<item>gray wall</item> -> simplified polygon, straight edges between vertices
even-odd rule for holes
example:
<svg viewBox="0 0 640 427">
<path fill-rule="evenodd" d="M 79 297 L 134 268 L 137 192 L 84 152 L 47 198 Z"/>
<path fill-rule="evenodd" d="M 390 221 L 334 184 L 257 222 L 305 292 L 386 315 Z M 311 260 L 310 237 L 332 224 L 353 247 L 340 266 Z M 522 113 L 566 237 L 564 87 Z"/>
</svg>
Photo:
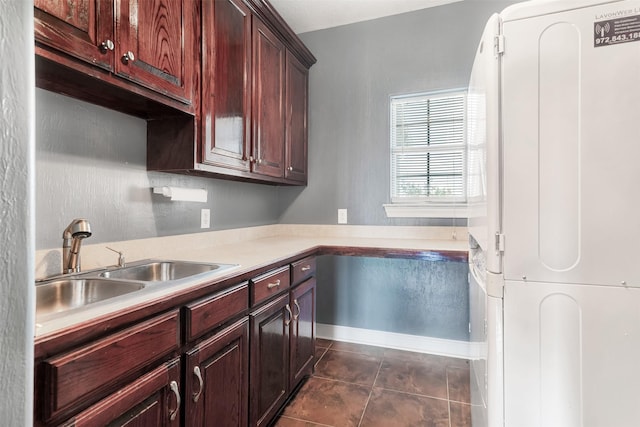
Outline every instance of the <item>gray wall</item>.
<svg viewBox="0 0 640 427">
<path fill-rule="evenodd" d="M 34 291 L 34 220 L 32 215 L 34 206 L 34 168 L 33 161 L 34 145 L 33 118 L 34 104 L 33 93 L 34 81 L 33 8 L 31 2 L 7 0 L 0 0 L 0 58 L 0 98 L 3 102 L 0 117 L 0 238 L 2 250 L 0 261 L 0 323 L 2 330 L 0 338 L 0 412 L 4 425 L 19 426 L 31 426 L 33 410 L 33 371 Z"/>
<path fill-rule="evenodd" d="M 75 218 L 84 217 L 91 222 L 93 234 L 88 243 L 93 243 L 200 232 L 200 210 L 208 207 L 211 211 L 211 230 L 277 223 L 280 213 L 278 202 L 277 187 L 146 171 L 146 122 L 140 119 L 43 90 L 36 91 L 36 156 L 37 176 L 36 199 L 37 249 L 46 249 L 60 246 L 63 229 Z M 206 188 L 208 192 L 208 203 L 174 202 L 152 192 L 152 187 L 166 185 L 193 188 Z"/>
<path fill-rule="evenodd" d="M 482 1 L 466 1 L 376 20 L 302 34 L 301 38 L 319 60 L 310 71 L 309 142 L 309 186 L 305 188 L 280 189 L 281 202 L 285 209 L 280 220 L 285 223 L 337 223 L 337 208 L 348 208 L 349 223 L 372 225 L 463 225 L 465 220 L 387 218 L 382 205 L 389 202 L 389 99 L 391 95 L 466 87 L 478 43 L 488 17 L 514 2 Z M 326 257 L 320 263 L 318 283 L 318 321 L 323 323 L 458 340 L 468 340 L 468 310 L 467 265 L 459 263 L 432 263 L 416 261 L 360 258 Z"/>
<path fill-rule="evenodd" d="M 281 219 L 284 223 L 337 223 L 337 208 L 348 208 L 349 223 L 383 225 L 453 225 L 451 220 L 387 219 L 382 204 L 390 202 L 389 169 L 389 97 L 393 95 L 456 88 L 466 88 L 478 42 L 488 17 L 513 2 L 497 1 L 466 1 L 365 22 L 301 34 L 301 38 L 319 60 L 310 70 L 309 139 L 309 186 L 305 189 L 282 189 L 280 194 L 285 210 Z"/>
</svg>

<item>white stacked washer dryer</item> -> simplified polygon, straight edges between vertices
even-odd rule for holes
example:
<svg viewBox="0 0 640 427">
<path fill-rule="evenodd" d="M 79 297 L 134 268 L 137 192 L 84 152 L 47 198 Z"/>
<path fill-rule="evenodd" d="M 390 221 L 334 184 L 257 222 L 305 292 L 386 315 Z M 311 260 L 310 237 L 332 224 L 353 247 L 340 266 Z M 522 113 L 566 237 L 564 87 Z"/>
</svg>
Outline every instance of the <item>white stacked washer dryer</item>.
<svg viewBox="0 0 640 427">
<path fill-rule="evenodd" d="M 640 207 L 640 0 L 572 0 L 564 1 L 532 1 L 514 5 L 490 18 L 477 51 L 469 87 L 468 182 L 470 206 L 470 298 L 471 338 L 479 352 L 472 364 L 472 415 L 474 427 L 633 427 L 640 426 Z"/>
</svg>

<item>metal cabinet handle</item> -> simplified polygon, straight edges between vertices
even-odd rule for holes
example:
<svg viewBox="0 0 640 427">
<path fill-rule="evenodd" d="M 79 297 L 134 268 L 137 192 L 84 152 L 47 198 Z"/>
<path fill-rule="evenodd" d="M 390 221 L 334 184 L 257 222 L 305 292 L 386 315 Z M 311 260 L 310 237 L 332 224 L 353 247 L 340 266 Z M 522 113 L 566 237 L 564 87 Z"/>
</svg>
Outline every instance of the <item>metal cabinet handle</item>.
<svg viewBox="0 0 640 427">
<path fill-rule="evenodd" d="M 309 271 L 311 268 L 311 266 L 309 265 L 307 265 L 303 267 L 302 266 L 301 271 L 306 272 L 304 271 Z"/>
<path fill-rule="evenodd" d="M 99 48 L 101 52 L 101 53 L 105 54 L 109 51 L 113 51 L 115 47 L 115 46 L 112 40 L 107 39 L 100 44 Z"/>
<path fill-rule="evenodd" d="M 169 418 L 170 422 L 175 420 L 180 409 L 181 403 L 181 399 L 179 390 L 178 385 L 176 381 L 172 381 L 169 385 L 171 391 L 175 395 L 176 399 L 176 408 L 174 411 L 170 411 L 169 414 Z"/>
<path fill-rule="evenodd" d="M 267 286 L 268 289 L 272 289 L 280 286 L 281 282 L 279 279 L 275 281 L 277 282 L 271 283 L 270 282 Z"/>
<path fill-rule="evenodd" d="M 289 171 L 293 171 L 293 167 L 291 166 L 290 166 L 286 169 Z"/>
<path fill-rule="evenodd" d="M 294 316 L 293 320 L 297 322 L 301 313 L 301 309 L 298 303 L 297 299 L 294 299 L 294 304 L 297 310 L 297 314 L 295 315 Z"/>
<path fill-rule="evenodd" d="M 203 391 L 203 386 L 204 386 L 202 377 L 201 372 L 198 366 L 196 366 L 193 371 L 193 372 L 199 383 L 199 390 L 195 393 L 193 393 L 193 403 L 197 403 Z"/>
<path fill-rule="evenodd" d="M 123 63 L 127 64 L 128 63 L 131 61 L 132 63 L 135 59 L 134 52 L 128 51 L 123 55 L 122 59 Z"/>
<path fill-rule="evenodd" d="M 289 305 L 288 303 L 285 307 L 289 314 L 289 318 L 285 320 L 285 326 L 289 326 L 293 317 L 293 314 Z"/>
</svg>

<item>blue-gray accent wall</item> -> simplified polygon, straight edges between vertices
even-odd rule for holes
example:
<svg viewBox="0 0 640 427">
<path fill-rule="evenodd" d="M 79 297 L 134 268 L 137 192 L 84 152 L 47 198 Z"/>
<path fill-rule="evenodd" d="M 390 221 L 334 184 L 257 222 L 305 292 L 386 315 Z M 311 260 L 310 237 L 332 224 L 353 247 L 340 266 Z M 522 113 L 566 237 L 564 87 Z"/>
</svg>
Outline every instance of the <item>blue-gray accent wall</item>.
<svg viewBox="0 0 640 427">
<path fill-rule="evenodd" d="M 322 256 L 317 259 L 317 321 L 321 323 L 405 334 L 466 341 L 468 337 L 468 294 L 467 263 L 455 262 L 334 256 Z"/>
</svg>

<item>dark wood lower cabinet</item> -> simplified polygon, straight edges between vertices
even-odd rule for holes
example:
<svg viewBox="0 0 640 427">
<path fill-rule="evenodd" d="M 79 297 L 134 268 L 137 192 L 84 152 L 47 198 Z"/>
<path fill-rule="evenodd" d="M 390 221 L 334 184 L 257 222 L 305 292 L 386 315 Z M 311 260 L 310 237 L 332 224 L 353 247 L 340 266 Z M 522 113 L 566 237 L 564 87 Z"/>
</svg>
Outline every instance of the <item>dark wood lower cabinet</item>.
<svg viewBox="0 0 640 427">
<path fill-rule="evenodd" d="M 293 319 L 291 323 L 290 340 L 290 390 L 294 389 L 304 377 L 311 375 L 315 356 L 315 317 L 316 295 L 316 282 L 315 278 L 311 278 L 292 289 L 290 298 Z"/>
<path fill-rule="evenodd" d="M 275 415 L 287 398 L 289 389 L 289 375 L 288 371 L 289 355 L 289 326 L 292 316 L 289 304 L 289 295 L 286 293 L 250 314 L 251 330 L 251 367 L 250 382 L 251 386 L 250 395 L 250 426 L 255 427 L 267 425 Z"/>
<path fill-rule="evenodd" d="M 62 425 L 66 427 L 124 426 L 131 427 L 180 427 L 180 412 L 181 399 L 180 392 L 180 364 L 179 359 L 174 359 L 148 373 L 82 412 Z"/>
<path fill-rule="evenodd" d="M 305 377 L 311 375 L 315 356 L 315 295 L 316 283 L 315 278 L 309 278 L 285 294 L 251 313 L 251 392 L 250 407 L 252 427 L 268 425 L 295 388 Z"/>
<path fill-rule="evenodd" d="M 249 354 L 248 341 L 248 320 L 246 317 L 199 344 L 186 353 L 185 386 L 185 427 L 243 427 L 247 425 L 248 415 L 248 358 Z"/>
<path fill-rule="evenodd" d="M 167 311 L 139 321 L 124 324 L 123 328 L 77 345 L 69 335 L 64 347 L 35 361 L 36 366 L 34 427 L 70 426 L 85 427 L 101 426 L 156 427 L 261 427 L 269 425 L 304 378 L 312 373 L 315 354 L 316 285 L 314 257 L 309 256 L 293 263 L 279 264 L 249 280 L 223 287 L 212 293 L 177 304 Z"/>
</svg>

